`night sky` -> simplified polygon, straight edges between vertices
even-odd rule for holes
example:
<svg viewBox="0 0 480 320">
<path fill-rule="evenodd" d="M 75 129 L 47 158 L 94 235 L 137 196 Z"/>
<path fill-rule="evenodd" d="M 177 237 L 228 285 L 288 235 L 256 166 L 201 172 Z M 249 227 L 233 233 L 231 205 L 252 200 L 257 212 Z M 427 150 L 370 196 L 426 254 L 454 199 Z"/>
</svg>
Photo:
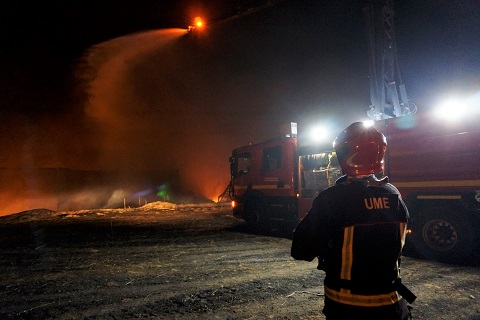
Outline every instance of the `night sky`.
<svg viewBox="0 0 480 320">
<path fill-rule="evenodd" d="M 329 125 L 333 136 L 352 121 L 364 120 L 369 105 L 368 56 L 361 1 L 219 1 L 185 1 L 42 1 L 3 1 L 0 7 L 0 69 L 0 167 L 2 171 L 0 201 L 10 204 L 10 211 L 31 206 L 28 197 L 44 198 L 43 194 L 62 194 L 62 207 L 103 206 L 122 188 L 120 197 L 137 192 L 147 194 L 162 184 L 185 192 L 214 199 L 228 183 L 228 158 L 232 148 L 278 136 L 281 125 L 298 121 L 301 136 L 317 124 Z M 450 96 L 467 97 L 480 93 L 480 3 L 476 1 L 403 0 L 395 2 L 395 24 L 400 70 L 410 99 L 422 110 L 428 110 Z M 188 34 L 185 29 L 197 14 L 207 19 L 207 29 Z M 59 168 L 76 172 L 53 177 L 37 170 Z M 112 186 L 102 172 L 121 172 Z M 78 172 L 98 172 L 102 179 L 89 174 L 78 177 Z"/>
</svg>

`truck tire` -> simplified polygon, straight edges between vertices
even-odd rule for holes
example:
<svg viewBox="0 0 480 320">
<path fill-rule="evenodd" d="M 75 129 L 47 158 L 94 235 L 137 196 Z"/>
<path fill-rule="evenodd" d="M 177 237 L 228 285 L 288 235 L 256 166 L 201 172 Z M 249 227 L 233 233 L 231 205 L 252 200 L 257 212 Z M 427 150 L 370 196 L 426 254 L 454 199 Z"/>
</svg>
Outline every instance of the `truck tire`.
<svg viewBox="0 0 480 320">
<path fill-rule="evenodd" d="M 449 208 L 441 207 L 434 207 L 425 209 L 418 213 L 412 221 L 412 236 L 413 244 L 417 252 L 425 258 L 446 262 L 460 262 L 467 261 L 472 253 L 473 233 L 467 219 Z"/>
<path fill-rule="evenodd" d="M 247 223 L 249 227 L 254 233 L 263 234 L 269 231 L 269 221 L 267 215 L 267 211 L 265 206 L 261 200 L 256 198 L 254 198 L 249 200 L 245 202 L 244 218 Z"/>
</svg>

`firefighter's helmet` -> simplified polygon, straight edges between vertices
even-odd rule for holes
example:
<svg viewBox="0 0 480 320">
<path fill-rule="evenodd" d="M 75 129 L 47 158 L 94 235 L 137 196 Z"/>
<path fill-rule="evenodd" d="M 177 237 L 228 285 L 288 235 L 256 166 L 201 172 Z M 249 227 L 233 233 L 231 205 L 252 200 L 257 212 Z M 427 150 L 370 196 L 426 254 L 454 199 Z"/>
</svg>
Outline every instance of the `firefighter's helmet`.
<svg viewBox="0 0 480 320">
<path fill-rule="evenodd" d="M 352 176 L 364 176 L 383 172 L 384 166 L 384 159 L 387 143 L 384 135 L 371 126 L 367 126 L 360 122 L 355 122 L 341 132 L 334 142 L 334 147 L 337 153 L 337 157 L 344 174 Z"/>
</svg>

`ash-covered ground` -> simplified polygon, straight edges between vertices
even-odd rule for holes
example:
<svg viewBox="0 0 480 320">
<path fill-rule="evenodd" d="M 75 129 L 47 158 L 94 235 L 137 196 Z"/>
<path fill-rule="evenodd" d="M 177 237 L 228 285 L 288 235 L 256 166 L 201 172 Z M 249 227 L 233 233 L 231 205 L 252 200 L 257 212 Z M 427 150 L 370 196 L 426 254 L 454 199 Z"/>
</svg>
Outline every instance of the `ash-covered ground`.
<svg viewBox="0 0 480 320">
<path fill-rule="evenodd" d="M 291 232 L 294 226 L 284 226 L 268 235 L 258 235 L 250 233 L 242 220 L 234 218 L 227 206 L 214 204 L 198 205 L 180 205 L 159 202 L 133 209 L 106 209 L 58 212 L 38 209 L 0 218 L 0 319 L 127 319 L 138 318 L 161 319 L 324 319 L 321 311 L 323 304 L 323 272 L 316 270 L 316 263 L 296 261 L 290 257 Z M 414 319 L 480 319 L 480 268 L 452 265 L 404 257 L 402 271 L 403 280 L 418 297 L 413 309 Z"/>
</svg>

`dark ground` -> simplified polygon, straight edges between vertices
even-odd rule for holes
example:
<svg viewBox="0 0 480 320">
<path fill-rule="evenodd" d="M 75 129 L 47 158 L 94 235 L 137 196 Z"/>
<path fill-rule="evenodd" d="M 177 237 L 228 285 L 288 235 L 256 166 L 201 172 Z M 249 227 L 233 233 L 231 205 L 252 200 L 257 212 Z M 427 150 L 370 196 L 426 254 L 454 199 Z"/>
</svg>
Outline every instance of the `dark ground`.
<svg viewBox="0 0 480 320">
<path fill-rule="evenodd" d="M 163 207 L 150 205 L 139 209 L 97 210 L 69 212 L 53 212 L 46 210 L 36 210 L 0 218 L 0 319 L 122 319 L 143 318 L 166 319 L 325 319 L 321 313 L 323 294 L 322 282 L 324 273 L 315 269 L 316 263 L 294 261 L 289 254 L 291 242 L 288 231 L 277 231 L 267 237 L 249 233 L 243 221 L 233 218 L 228 208 L 213 206 L 185 206 L 167 210 Z M 404 257 L 402 272 L 404 282 L 419 296 L 414 304 L 414 319 L 480 319 L 480 268 L 445 264 Z"/>
</svg>

